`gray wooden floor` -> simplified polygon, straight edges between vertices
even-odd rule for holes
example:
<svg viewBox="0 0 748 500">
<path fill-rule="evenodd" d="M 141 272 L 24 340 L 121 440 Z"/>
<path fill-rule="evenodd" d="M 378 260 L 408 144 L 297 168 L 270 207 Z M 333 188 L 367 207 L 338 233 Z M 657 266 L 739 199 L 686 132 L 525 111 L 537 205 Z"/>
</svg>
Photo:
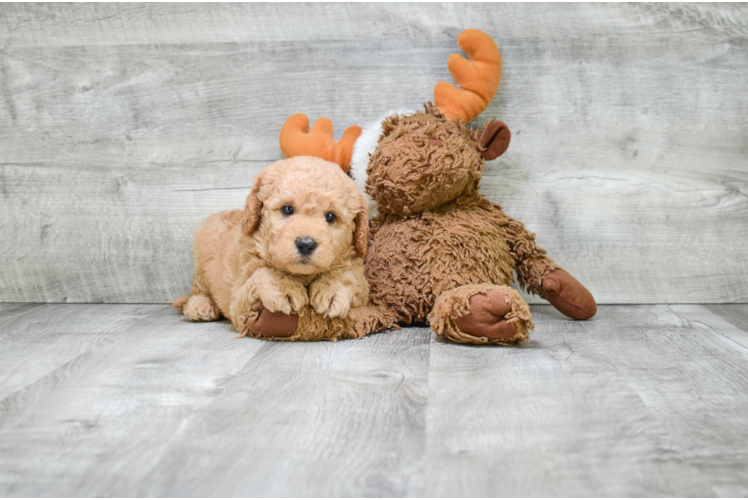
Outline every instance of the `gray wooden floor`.
<svg viewBox="0 0 748 500">
<path fill-rule="evenodd" d="M 164 305 L 70 305 L 0 304 L 0 494 L 4 496 L 297 495 L 342 496 L 422 495 L 741 496 L 748 494 L 748 305 L 694 305 L 602 306 L 593 322 L 571 322 L 547 306 L 532 306 L 538 328 L 530 341 L 520 348 L 472 347 L 439 342 L 425 329 L 396 330 L 351 342 L 292 344 L 236 338 L 227 322 L 191 324 Z"/>
</svg>

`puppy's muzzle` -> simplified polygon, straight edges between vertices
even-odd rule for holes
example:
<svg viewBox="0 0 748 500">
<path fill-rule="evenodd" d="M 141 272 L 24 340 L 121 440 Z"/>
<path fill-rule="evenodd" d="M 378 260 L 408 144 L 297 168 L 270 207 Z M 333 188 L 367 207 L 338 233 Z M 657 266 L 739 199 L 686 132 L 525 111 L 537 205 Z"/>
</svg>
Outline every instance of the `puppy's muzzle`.
<svg viewBox="0 0 748 500">
<path fill-rule="evenodd" d="M 298 253 L 303 256 L 306 257 L 310 256 L 315 250 L 317 247 L 317 242 L 313 239 L 309 237 L 298 237 L 295 243 Z"/>
</svg>

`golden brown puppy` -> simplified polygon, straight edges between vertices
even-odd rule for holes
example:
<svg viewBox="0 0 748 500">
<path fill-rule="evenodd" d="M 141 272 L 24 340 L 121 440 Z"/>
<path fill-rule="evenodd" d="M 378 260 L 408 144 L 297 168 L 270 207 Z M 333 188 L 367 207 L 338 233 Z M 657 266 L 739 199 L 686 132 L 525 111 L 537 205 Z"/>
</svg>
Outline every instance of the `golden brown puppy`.
<svg viewBox="0 0 748 500">
<path fill-rule="evenodd" d="M 190 321 L 212 321 L 224 316 L 231 320 L 237 330 L 246 334 L 246 324 L 254 303 L 259 300 L 268 311 L 289 314 L 299 311 L 308 304 L 317 312 L 328 317 L 346 317 L 350 308 L 365 305 L 368 297 L 368 285 L 364 275 L 363 259 L 365 255 L 368 233 L 366 202 L 353 181 L 336 164 L 314 157 L 303 156 L 279 161 L 266 168 L 257 178 L 243 210 L 224 211 L 210 216 L 196 228 L 194 243 L 194 278 L 190 295 L 179 298 L 173 303 Z"/>
</svg>

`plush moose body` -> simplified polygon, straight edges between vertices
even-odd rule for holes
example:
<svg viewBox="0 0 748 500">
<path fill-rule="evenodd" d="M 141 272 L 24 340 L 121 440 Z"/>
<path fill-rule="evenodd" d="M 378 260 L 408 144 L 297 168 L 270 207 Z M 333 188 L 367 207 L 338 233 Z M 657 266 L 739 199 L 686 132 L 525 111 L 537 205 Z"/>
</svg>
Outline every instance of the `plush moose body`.
<svg viewBox="0 0 748 500">
<path fill-rule="evenodd" d="M 447 63 L 460 88 L 442 82 L 435 87 L 435 106 L 427 103 L 423 112 L 395 113 L 366 130 L 351 126 L 338 143 L 333 142 L 331 122 L 321 119 L 308 132 L 308 120 L 302 114 L 289 118 L 281 133 L 281 147 L 287 157 L 307 154 L 333 159 L 345 168 L 353 165 L 353 175 L 375 202 L 378 213 L 370 222 L 369 250 L 364 264 L 370 287 L 369 305 L 351 311 L 347 319 L 324 318 L 307 309 L 298 311 L 297 322 L 289 321 L 289 316 L 258 306 L 247 322 L 251 336 L 282 338 L 288 340 L 310 340 L 358 337 L 400 324 L 428 321 L 435 333 L 457 342 L 511 344 L 526 341 L 533 326 L 529 308 L 518 292 L 510 287 L 515 274 L 521 287 L 546 299 L 564 314 L 577 319 L 588 319 L 596 313 L 595 301 L 587 289 L 546 255 L 546 251 L 535 244 L 535 235 L 478 192 L 485 161 L 501 156 L 509 145 L 510 131 L 502 122 L 490 120 L 481 131 L 465 126 L 487 106 L 498 88 L 502 61 L 493 39 L 481 31 L 467 30 L 457 39 L 460 46 L 472 60 L 453 55 Z M 285 335 L 277 335 L 280 322 L 288 326 Z"/>
</svg>

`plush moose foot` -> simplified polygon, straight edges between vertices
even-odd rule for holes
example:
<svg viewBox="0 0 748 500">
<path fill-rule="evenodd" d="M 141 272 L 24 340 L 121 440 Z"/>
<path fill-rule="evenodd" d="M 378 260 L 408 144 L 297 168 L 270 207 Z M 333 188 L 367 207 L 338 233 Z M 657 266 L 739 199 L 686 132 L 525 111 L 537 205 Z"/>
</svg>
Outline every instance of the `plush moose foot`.
<svg viewBox="0 0 748 500">
<path fill-rule="evenodd" d="M 359 332 L 360 328 L 356 328 L 349 318 L 330 318 L 317 313 L 309 306 L 303 307 L 298 314 L 286 314 L 278 312 L 272 312 L 263 306 L 262 301 L 258 301 L 253 304 L 250 314 L 241 320 L 246 321 L 245 327 L 237 327 L 243 335 L 259 338 L 288 341 L 315 341 L 326 340 L 335 341 L 342 338 L 356 338 L 362 336 L 367 332 Z M 351 309 L 351 316 L 359 310 Z"/>
<path fill-rule="evenodd" d="M 534 328 L 528 306 L 515 290 L 509 287 L 489 284 L 467 285 L 445 292 L 439 296 L 429 317 L 432 328 L 437 335 L 444 336 L 455 342 L 481 344 L 491 343 L 504 345 L 524 342 L 529 336 L 528 330 Z"/>
<path fill-rule="evenodd" d="M 504 316 L 511 311 L 512 300 L 501 290 L 494 289 L 482 294 L 473 295 L 469 300 L 469 311 L 466 315 L 455 318 L 455 324 L 465 333 L 478 337 L 485 337 L 489 339 L 509 340 L 517 333 L 517 324 L 508 322 Z"/>
<path fill-rule="evenodd" d="M 564 314 L 574 319 L 585 320 L 594 316 L 597 310 L 596 303 L 592 295 L 583 285 L 567 272 L 563 270 L 558 269 L 551 272 L 544 277 L 542 284 L 542 297 L 547 300 L 558 310 Z"/>
<path fill-rule="evenodd" d="M 284 338 L 293 336 L 296 332 L 299 320 L 299 315 L 295 314 L 285 314 L 281 312 L 272 312 L 264 307 L 261 301 L 256 301 L 252 307 L 252 313 L 247 320 L 247 328 L 252 336 L 263 338 Z"/>
</svg>

